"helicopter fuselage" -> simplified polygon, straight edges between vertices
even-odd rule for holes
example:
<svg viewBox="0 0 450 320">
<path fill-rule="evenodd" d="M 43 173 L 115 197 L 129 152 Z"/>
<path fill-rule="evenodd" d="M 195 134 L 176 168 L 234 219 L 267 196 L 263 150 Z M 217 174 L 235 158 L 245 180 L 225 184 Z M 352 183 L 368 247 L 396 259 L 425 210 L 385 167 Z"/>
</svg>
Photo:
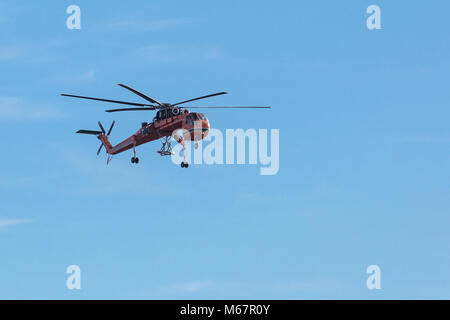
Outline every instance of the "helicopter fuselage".
<svg viewBox="0 0 450 320">
<path fill-rule="evenodd" d="M 134 134 L 115 146 L 112 146 L 108 138 L 114 126 L 115 122 L 114 120 L 107 132 L 99 121 L 98 124 L 101 131 L 80 129 L 76 133 L 94 135 L 102 142 L 97 152 L 98 156 L 104 145 L 109 156 L 107 162 L 109 163 L 111 156 L 133 148 L 133 156 L 130 161 L 135 164 L 139 163 L 139 159 L 136 155 L 136 146 L 159 139 L 161 139 L 162 145 L 161 149 L 157 152 L 163 156 L 172 155 L 171 141 L 171 137 L 183 146 L 183 161 L 180 166 L 186 169 L 189 165 L 185 160 L 185 140 L 189 140 L 198 141 L 203 139 L 208 135 L 210 127 L 208 119 L 203 114 L 195 112 L 190 112 L 185 108 L 209 108 L 232 109 L 255 108 L 271 108 L 267 106 L 191 106 L 189 107 L 181 106 L 191 102 L 226 94 L 228 92 L 219 92 L 198 97 L 174 103 L 162 103 L 135 89 L 124 84 L 118 84 L 119 86 L 128 90 L 146 100 L 146 103 L 142 103 L 76 95 L 70 94 L 60 94 L 64 96 L 131 106 L 105 110 L 107 112 L 138 111 L 148 110 L 149 111 L 157 110 L 156 115 L 151 123 L 143 123 L 140 129 Z M 198 148 L 198 143 L 195 143 L 193 147 Z M 176 132 L 181 130 L 181 136 Z"/>
<path fill-rule="evenodd" d="M 201 140 L 207 136 L 210 128 L 209 121 L 203 114 L 194 112 L 184 112 L 180 114 L 157 120 L 156 117 L 152 123 L 142 123 L 142 127 L 134 134 L 128 138 L 113 147 L 108 139 L 108 137 L 103 134 L 99 135 L 98 137 L 106 147 L 108 154 L 115 155 L 140 145 L 162 138 L 172 136 L 177 130 L 181 131 L 181 135 L 175 135 L 177 140 L 188 140 L 196 141 Z"/>
</svg>

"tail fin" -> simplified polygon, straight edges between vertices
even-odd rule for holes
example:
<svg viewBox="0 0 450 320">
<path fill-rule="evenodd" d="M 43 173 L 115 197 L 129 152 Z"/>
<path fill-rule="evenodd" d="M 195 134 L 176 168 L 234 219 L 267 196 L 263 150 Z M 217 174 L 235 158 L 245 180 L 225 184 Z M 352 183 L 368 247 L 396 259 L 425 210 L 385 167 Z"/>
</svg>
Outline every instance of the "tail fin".
<svg viewBox="0 0 450 320">
<path fill-rule="evenodd" d="M 115 121 L 113 121 L 109 129 L 107 135 L 102 125 L 99 120 L 98 124 L 101 130 L 102 131 L 88 130 L 79 130 L 75 133 L 85 134 L 96 135 L 97 137 L 101 142 L 101 144 L 97 152 L 97 155 L 99 155 L 101 150 L 104 145 L 107 150 L 107 154 L 112 147 L 108 140 L 108 136 L 109 136 L 115 123 Z"/>
</svg>

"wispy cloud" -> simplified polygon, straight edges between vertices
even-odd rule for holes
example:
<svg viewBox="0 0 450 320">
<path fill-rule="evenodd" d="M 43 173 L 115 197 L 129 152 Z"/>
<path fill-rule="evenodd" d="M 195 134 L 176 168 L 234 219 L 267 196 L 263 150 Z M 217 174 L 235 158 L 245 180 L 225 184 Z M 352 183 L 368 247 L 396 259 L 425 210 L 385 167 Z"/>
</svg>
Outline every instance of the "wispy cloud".
<svg viewBox="0 0 450 320">
<path fill-rule="evenodd" d="M 71 84 L 86 83 L 86 82 L 94 80 L 95 77 L 97 73 L 95 69 L 90 69 L 78 73 L 74 73 L 68 72 L 64 74 L 60 74 L 60 73 L 52 75 L 42 80 L 48 83 L 58 83 Z"/>
<path fill-rule="evenodd" d="M 40 186 L 43 182 L 52 182 L 59 177 L 59 173 L 54 172 L 53 173 L 29 176 L 0 176 L 0 188 L 11 190 L 13 188 L 20 188 Z"/>
<path fill-rule="evenodd" d="M 164 19 L 149 21 L 124 20 L 109 24 L 110 27 L 114 29 L 125 29 L 130 30 L 130 29 L 138 31 L 155 31 L 174 28 L 180 27 L 192 22 L 194 19 L 186 18 L 173 18 L 169 19 Z"/>
<path fill-rule="evenodd" d="M 91 70 L 93 69 L 89 70 L 81 74 L 79 78 L 81 79 L 79 80 L 90 80 L 94 79 L 95 75 L 95 70 Z"/>
<path fill-rule="evenodd" d="M 242 191 L 237 193 L 237 198 L 240 200 L 259 201 L 265 200 L 266 198 L 261 194 L 257 192 L 252 192 Z"/>
<path fill-rule="evenodd" d="M 393 141 L 397 143 L 450 143 L 450 136 L 430 136 L 432 135 L 427 136 L 423 135 L 425 136 L 406 136 L 394 138 Z"/>
<path fill-rule="evenodd" d="M 17 43 L 6 45 L 0 46 L 0 62 L 9 62 L 13 60 L 19 59 L 23 60 L 26 59 L 49 59 L 51 53 L 53 49 L 62 47 L 71 43 L 68 40 L 63 38 L 57 38 L 55 39 L 37 42 Z"/>
<path fill-rule="evenodd" d="M 31 220 L 25 219 L 0 219 L 0 231 L 5 229 L 5 228 L 9 226 L 22 224 L 31 222 Z"/>
<path fill-rule="evenodd" d="M 40 106 L 35 103 L 29 104 L 25 103 L 23 99 L 18 97 L 0 97 L 0 120 L 22 120 L 24 119 L 31 120 L 29 119 L 40 120 L 52 118 L 62 118 L 63 114 L 59 111 L 53 108 L 49 107 Z"/>
<path fill-rule="evenodd" d="M 146 195 L 161 197 L 170 197 L 167 191 L 173 187 L 169 182 L 156 185 L 148 181 L 160 181 L 163 177 L 160 172 L 153 170 L 148 170 L 144 167 L 136 168 L 130 165 L 127 155 L 125 158 L 118 154 L 118 159 L 113 159 L 109 165 L 106 164 L 106 157 L 104 148 L 99 158 L 94 151 L 99 147 L 98 141 L 93 141 L 89 142 L 82 137 L 88 147 L 81 149 L 70 147 L 70 148 L 65 145 L 55 145 L 54 147 L 63 162 L 71 171 L 84 178 L 86 182 L 83 186 L 70 189 L 71 194 L 76 193 L 95 195 L 113 194 L 117 193 L 121 194 Z"/>
<path fill-rule="evenodd" d="M 221 50 L 217 47 L 213 46 L 202 46 L 180 45 L 159 44 L 155 45 L 151 45 L 140 48 L 137 53 L 144 59 L 156 62 L 178 62 L 198 60 L 204 61 L 207 60 L 213 60 L 219 58 L 222 54 Z"/>
<path fill-rule="evenodd" d="M 4 46 L 0 47 L 0 62 L 3 61 L 8 61 L 16 59 L 21 57 L 24 56 L 24 55 L 26 51 L 24 47 L 18 46 Z"/>
<path fill-rule="evenodd" d="M 317 292 L 323 292 L 335 290 L 335 289 L 340 287 L 340 284 L 334 279 L 322 277 L 318 278 L 319 277 L 315 277 L 304 281 L 295 281 L 295 280 L 288 282 L 284 283 L 280 283 L 274 286 L 276 289 L 297 291 L 298 292 L 310 293 Z"/>
<path fill-rule="evenodd" d="M 237 195 L 236 196 L 237 200 L 249 202 L 260 202 L 260 203 L 264 202 L 285 201 L 287 200 L 287 197 L 285 193 L 273 192 L 275 193 L 265 194 L 260 192 L 250 191 L 240 191 L 235 194 Z"/>
<path fill-rule="evenodd" d="M 209 281 L 195 281 L 193 282 L 189 282 L 173 284 L 170 287 L 170 289 L 187 293 L 194 293 L 208 288 L 212 286 L 212 283 Z"/>
</svg>

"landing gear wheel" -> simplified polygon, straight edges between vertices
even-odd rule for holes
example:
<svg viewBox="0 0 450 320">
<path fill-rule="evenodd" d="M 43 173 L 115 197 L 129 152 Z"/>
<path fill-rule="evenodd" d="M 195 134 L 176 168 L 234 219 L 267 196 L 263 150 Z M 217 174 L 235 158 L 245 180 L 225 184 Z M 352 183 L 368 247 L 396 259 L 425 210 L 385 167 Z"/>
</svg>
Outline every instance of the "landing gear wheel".
<svg viewBox="0 0 450 320">
<path fill-rule="evenodd" d="M 135 157 L 132 157 L 131 160 L 132 163 L 138 164 L 139 162 L 139 158 Z"/>
<path fill-rule="evenodd" d="M 184 168 L 188 168 L 189 164 L 186 162 L 181 162 L 181 167 Z"/>
<path fill-rule="evenodd" d="M 135 158 L 133 156 L 131 159 L 132 164 L 133 163 L 135 163 Z"/>
</svg>

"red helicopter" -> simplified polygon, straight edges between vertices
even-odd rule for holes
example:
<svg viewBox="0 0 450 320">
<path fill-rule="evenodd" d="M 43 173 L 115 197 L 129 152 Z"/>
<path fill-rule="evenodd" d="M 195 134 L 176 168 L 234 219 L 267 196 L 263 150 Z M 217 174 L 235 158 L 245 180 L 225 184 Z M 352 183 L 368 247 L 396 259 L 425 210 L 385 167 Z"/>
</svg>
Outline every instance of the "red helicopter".
<svg viewBox="0 0 450 320">
<path fill-rule="evenodd" d="M 190 140 L 195 142 L 195 147 L 198 146 L 197 142 L 207 136 L 210 128 L 209 120 L 201 113 L 195 112 L 191 112 L 186 108 L 271 108 L 267 106 L 237 106 L 231 107 L 225 106 L 212 106 L 200 107 L 196 106 L 184 107 L 179 106 L 189 102 L 220 95 L 227 94 L 227 92 L 221 92 L 207 95 L 183 101 L 172 104 L 159 102 L 140 92 L 130 87 L 123 84 L 118 85 L 136 94 L 142 98 L 153 104 L 149 104 L 121 101 L 65 94 L 60 94 L 63 96 L 101 101 L 135 106 L 130 108 L 110 109 L 104 111 L 111 112 L 153 110 L 158 110 L 151 123 L 143 122 L 140 129 L 128 138 L 113 147 L 108 138 L 116 121 L 113 121 L 107 133 L 99 120 L 98 124 L 101 131 L 89 130 L 78 130 L 77 133 L 95 135 L 102 142 L 96 154 L 99 154 L 104 145 L 108 155 L 107 164 L 111 159 L 112 155 L 118 154 L 127 150 L 133 149 L 133 156 L 130 161 L 135 164 L 139 163 L 139 159 L 136 155 L 136 146 L 159 139 L 161 139 L 162 145 L 161 149 L 157 152 L 162 156 L 173 155 L 170 138 L 176 130 L 182 130 L 182 135 L 174 135 L 174 139 L 183 146 L 183 153 L 184 161 L 180 163 L 182 168 L 188 168 L 189 164 L 186 162 L 184 153 L 185 149 L 185 140 Z"/>
</svg>

